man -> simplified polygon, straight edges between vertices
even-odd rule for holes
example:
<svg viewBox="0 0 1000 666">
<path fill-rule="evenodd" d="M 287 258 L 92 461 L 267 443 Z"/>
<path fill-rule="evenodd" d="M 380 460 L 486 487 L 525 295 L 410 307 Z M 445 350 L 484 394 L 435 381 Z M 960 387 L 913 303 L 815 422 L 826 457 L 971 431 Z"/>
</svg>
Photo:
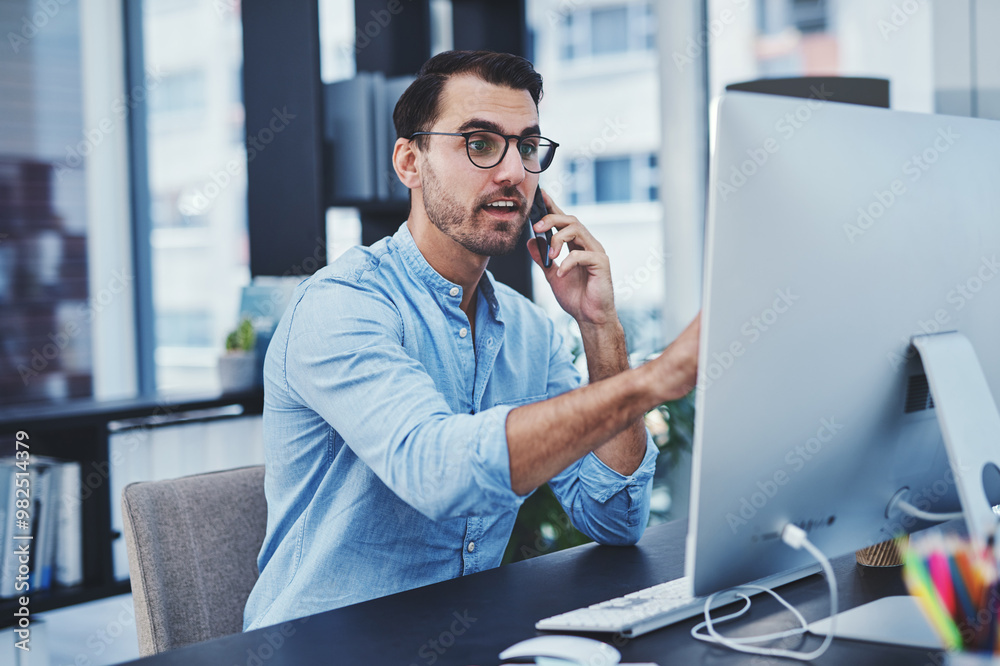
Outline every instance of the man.
<svg viewBox="0 0 1000 666">
<path fill-rule="evenodd" d="M 550 213 L 534 226 L 537 231 L 553 230 L 551 257 L 568 247 L 568 256 L 544 271 L 560 306 L 579 322 L 591 381 L 584 388 L 565 345 L 541 310 L 485 272 L 489 257 L 516 250 L 541 171 L 548 165 L 547 140 L 539 137 L 538 101 L 542 93 L 541 78 L 522 57 L 484 52 L 447 52 L 430 59 L 398 102 L 394 115 L 398 137 L 392 158 L 397 175 L 411 191 L 411 215 L 394 235 L 368 248 L 356 248 L 299 285 L 271 342 L 266 358 L 264 419 L 268 513 L 267 534 L 259 556 L 261 575 L 245 607 L 246 630 L 498 566 L 523 498 L 547 481 L 577 527 L 599 543 L 634 545 L 646 525 L 656 450 L 642 424 L 643 413 L 661 402 L 683 396 L 696 382 L 697 321 L 656 360 L 629 371 L 623 332 L 614 307 L 608 257 L 588 230 L 546 197 Z M 540 266 L 538 247 L 531 240 L 527 250 Z"/>
</svg>

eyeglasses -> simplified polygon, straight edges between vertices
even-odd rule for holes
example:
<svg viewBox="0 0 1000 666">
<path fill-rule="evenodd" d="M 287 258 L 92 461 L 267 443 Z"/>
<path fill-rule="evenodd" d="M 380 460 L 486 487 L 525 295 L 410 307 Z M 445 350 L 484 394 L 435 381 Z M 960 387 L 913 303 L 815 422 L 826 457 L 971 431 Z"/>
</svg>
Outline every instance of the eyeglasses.
<svg viewBox="0 0 1000 666">
<path fill-rule="evenodd" d="M 525 170 L 534 173 L 540 173 L 549 167 L 559 144 L 540 136 L 505 135 L 490 131 L 480 130 L 460 133 L 430 132 L 415 132 L 408 138 L 425 135 L 461 136 L 465 138 L 468 157 L 475 166 L 484 169 L 492 168 L 501 163 L 505 156 L 511 140 L 515 140 Z"/>
</svg>

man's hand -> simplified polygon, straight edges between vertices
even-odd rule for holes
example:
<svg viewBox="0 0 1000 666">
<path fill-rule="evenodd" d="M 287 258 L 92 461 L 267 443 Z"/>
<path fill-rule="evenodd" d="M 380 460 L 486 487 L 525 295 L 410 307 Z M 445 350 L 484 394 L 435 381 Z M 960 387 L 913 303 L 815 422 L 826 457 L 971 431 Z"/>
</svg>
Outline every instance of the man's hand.
<svg viewBox="0 0 1000 666">
<path fill-rule="evenodd" d="M 656 383 L 662 390 L 661 402 L 679 399 L 696 387 L 700 334 L 700 324 L 701 312 L 695 318 L 688 326 L 664 351 L 661 355 L 647 364 L 654 373 Z"/>
<path fill-rule="evenodd" d="M 543 232 L 548 229 L 554 230 L 549 255 L 554 258 L 558 256 L 564 246 L 568 246 L 570 252 L 560 265 L 553 261 L 549 268 L 544 268 L 535 239 L 528 240 L 528 249 L 533 260 L 542 268 L 560 307 L 569 314 L 584 328 L 589 326 L 602 327 L 618 323 L 615 309 L 609 259 L 602 246 L 575 216 L 566 215 L 543 190 L 543 196 L 549 213 L 533 226 L 536 232 Z"/>
</svg>

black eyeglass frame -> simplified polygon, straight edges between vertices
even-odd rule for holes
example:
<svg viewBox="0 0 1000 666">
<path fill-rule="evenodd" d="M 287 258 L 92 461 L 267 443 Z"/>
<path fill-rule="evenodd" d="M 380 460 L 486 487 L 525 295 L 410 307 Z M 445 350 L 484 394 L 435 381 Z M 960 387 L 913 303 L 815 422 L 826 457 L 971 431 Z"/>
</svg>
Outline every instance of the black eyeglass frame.
<svg viewBox="0 0 1000 666">
<path fill-rule="evenodd" d="M 525 170 L 531 173 L 540 173 L 546 170 L 551 164 L 559 144 L 545 137 L 538 135 L 521 136 L 517 135 L 506 135 L 490 130 L 475 130 L 466 132 L 455 133 L 422 131 L 410 134 L 409 141 L 418 136 L 436 135 L 464 137 L 466 145 L 467 155 L 471 163 L 478 168 L 485 169 L 492 169 L 499 165 L 504 159 L 509 148 L 511 139 L 516 140 L 517 148 L 519 155 L 522 142 L 529 139 L 539 139 L 549 143 L 551 147 L 545 164 L 537 171 L 528 168 L 521 159 Z M 469 141 L 471 136 L 485 133 L 501 136 L 504 140 L 504 148 L 498 160 L 492 166 L 482 166 L 476 163 L 472 158 L 469 146 Z"/>
</svg>

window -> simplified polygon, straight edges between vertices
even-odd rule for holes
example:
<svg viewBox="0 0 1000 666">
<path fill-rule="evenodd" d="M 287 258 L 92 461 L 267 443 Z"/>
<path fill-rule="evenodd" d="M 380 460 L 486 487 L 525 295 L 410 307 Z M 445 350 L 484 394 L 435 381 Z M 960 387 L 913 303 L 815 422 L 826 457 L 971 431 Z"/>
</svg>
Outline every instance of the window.
<svg viewBox="0 0 1000 666">
<path fill-rule="evenodd" d="M 827 0 L 757 0 L 758 21 L 757 26 L 762 33 L 769 34 L 777 34 L 790 27 L 802 33 L 825 31 L 828 27 L 830 8 Z"/>
<path fill-rule="evenodd" d="M 901 10 L 901 3 L 890 0 L 761 0 L 749 4 L 730 0 L 708 0 L 708 18 L 724 28 L 711 35 L 709 68 L 711 96 L 721 94 L 727 84 L 768 77 L 825 76 L 859 76 L 885 78 L 890 81 L 891 107 L 902 110 L 932 113 L 935 109 L 934 73 L 937 43 L 934 38 L 934 11 L 930 3 L 911 3 L 909 13 Z M 968 49 L 948 39 L 949 49 Z"/>
<path fill-rule="evenodd" d="M 610 6 L 590 7 L 568 10 L 563 7 L 550 11 L 549 17 L 559 17 L 560 57 L 565 60 L 613 55 L 636 51 L 648 51 L 654 48 L 655 34 L 651 2 L 629 2 Z"/>
<path fill-rule="evenodd" d="M 657 158 L 655 153 L 638 153 L 638 154 L 610 157 L 600 157 L 592 160 L 578 159 L 570 162 L 568 167 L 570 187 L 569 199 L 570 205 L 597 203 L 638 203 L 658 200 L 658 179 Z"/>
<path fill-rule="evenodd" d="M 143 0 L 143 52 L 146 68 L 163 73 L 160 83 L 151 91 L 149 108 L 148 163 L 152 226 L 150 241 L 152 252 L 153 322 L 156 389 L 161 392 L 209 391 L 219 386 L 216 367 L 227 333 L 236 326 L 242 286 L 249 284 L 249 248 L 246 207 L 247 157 L 244 142 L 241 17 L 238 3 L 188 3 L 175 0 Z"/>
<path fill-rule="evenodd" d="M 647 196 L 650 201 L 655 201 L 659 199 L 659 189 L 658 185 L 659 175 L 657 154 L 649 154 L 646 164 L 648 168 L 645 174 L 648 181 L 645 185 L 647 190 Z"/>
<path fill-rule="evenodd" d="M 174 312 L 168 311 L 161 311 L 158 315 L 156 321 L 157 330 L 156 335 L 159 346 L 186 347 L 212 347 L 214 343 L 208 335 L 212 327 L 212 312 L 201 310 L 191 310 Z"/>
<path fill-rule="evenodd" d="M 631 158 L 627 157 L 601 159 L 594 161 L 594 174 L 595 180 L 594 195 L 596 203 L 620 202 L 629 201 L 631 197 Z"/>
<path fill-rule="evenodd" d="M 593 9 L 591 15 L 591 36 L 592 54 L 599 55 L 624 52 L 629 49 L 628 6 L 601 9 Z"/>
<path fill-rule="evenodd" d="M 164 75 L 158 86 L 151 91 L 149 107 L 151 119 L 163 115 L 185 113 L 204 113 L 206 104 L 205 76 L 201 69 Z"/>
<path fill-rule="evenodd" d="M 661 146 L 664 140 L 666 97 L 660 93 L 667 74 L 675 74 L 673 52 L 687 49 L 686 43 L 664 45 L 662 40 L 677 32 L 689 36 L 689 30 L 672 29 L 659 34 L 656 27 L 672 22 L 676 5 L 685 4 L 666 0 L 656 3 L 634 0 L 530 0 L 525 4 L 529 25 L 535 35 L 533 64 L 544 78 L 545 94 L 539 110 L 542 132 L 561 144 L 553 164 L 540 178 L 540 184 L 563 210 L 578 217 L 604 248 L 610 261 L 617 313 L 626 333 L 628 352 L 636 365 L 648 354 L 662 350 L 676 333 L 673 320 L 688 316 L 679 292 L 687 286 L 676 278 L 678 261 L 665 252 L 668 237 L 660 186 Z M 587 373 L 578 326 L 557 303 L 541 270 L 535 267 L 533 300 L 551 317 L 573 351 L 576 366 Z M 671 507 L 681 517 L 687 499 L 683 491 L 670 495 L 658 480 L 654 487 L 654 512 L 663 517 Z M 669 225 L 675 235 L 691 234 L 686 221 L 674 214 Z M 683 158 L 684 150 L 671 157 L 675 163 Z M 687 137 L 689 128 L 676 128 Z"/>
<path fill-rule="evenodd" d="M 828 8 L 826 0 L 791 0 L 792 22 L 798 30 L 804 33 L 823 31 L 827 29 L 827 18 Z"/>
<path fill-rule="evenodd" d="M 181 191 L 158 192 L 154 195 L 151 206 L 151 218 L 153 227 L 181 227 L 206 226 L 208 221 L 205 215 L 201 214 L 201 209 L 194 200 L 185 200 Z"/>
<path fill-rule="evenodd" d="M 0 333 L 0 404 L 53 403 L 76 398 L 128 398 L 134 391 L 133 332 L 128 315 L 132 297 L 133 267 L 119 239 L 128 237 L 127 188 L 122 153 L 132 96 L 124 94 L 123 78 L 111 44 L 120 34 L 120 16 L 96 7 L 84 17 L 80 3 L 71 1 L 42 5 L 24 0 L 0 3 L 0 34 L 5 35 L 0 53 Z M 100 81 L 84 94 L 84 81 Z"/>
</svg>

